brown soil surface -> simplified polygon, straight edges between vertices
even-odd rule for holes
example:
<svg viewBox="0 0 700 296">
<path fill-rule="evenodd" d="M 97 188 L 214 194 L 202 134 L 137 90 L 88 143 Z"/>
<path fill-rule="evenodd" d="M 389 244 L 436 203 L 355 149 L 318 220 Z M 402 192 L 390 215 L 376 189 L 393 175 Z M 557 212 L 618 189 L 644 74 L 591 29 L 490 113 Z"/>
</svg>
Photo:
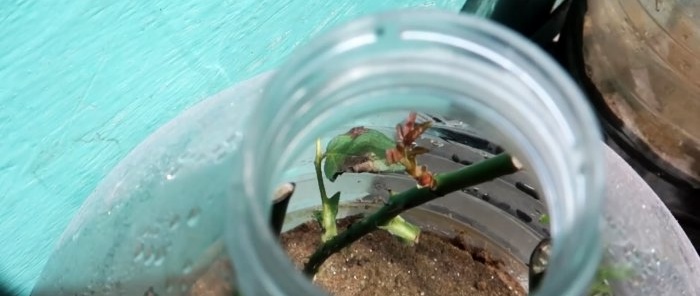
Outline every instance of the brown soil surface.
<svg viewBox="0 0 700 296">
<path fill-rule="evenodd" d="M 413 246 L 405 245 L 385 231 L 376 231 L 367 235 L 347 248 L 329 258 L 314 279 L 315 283 L 335 296 L 356 295 L 379 295 L 383 296 L 400 295 L 527 295 L 519 283 L 504 270 L 504 265 L 484 250 L 466 245 L 460 237 L 447 238 L 425 231 L 421 234 L 419 243 Z M 309 222 L 282 234 L 281 243 L 299 269 L 320 243 L 321 230 L 317 223 Z M 355 218 L 348 218 L 339 221 L 339 230 L 347 227 Z"/>
</svg>

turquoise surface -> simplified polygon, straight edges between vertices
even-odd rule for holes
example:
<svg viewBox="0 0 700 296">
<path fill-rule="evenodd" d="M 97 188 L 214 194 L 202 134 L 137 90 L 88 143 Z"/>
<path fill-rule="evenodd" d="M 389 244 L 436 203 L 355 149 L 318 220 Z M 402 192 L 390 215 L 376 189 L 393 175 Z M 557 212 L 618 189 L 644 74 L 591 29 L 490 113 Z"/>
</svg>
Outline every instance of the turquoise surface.
<svg viewBox="0 0 700 296">
<path fill-rule="evenodd" d="M 29 293 L 50 254 L 54 243 L 81 203 L 115 164 L 150 133 L 188 107 L 237 82 L 275 67 L 298 45 L 328 26 L 369 13 L 402 7 L 433 6 L 457 11 L 464 0 L 402 0 L 320 1 L 266 0 L 170 1 L 4 0 L 0 8 L 0 150 L 0 277 L 23 294 Z"/>
</svg>

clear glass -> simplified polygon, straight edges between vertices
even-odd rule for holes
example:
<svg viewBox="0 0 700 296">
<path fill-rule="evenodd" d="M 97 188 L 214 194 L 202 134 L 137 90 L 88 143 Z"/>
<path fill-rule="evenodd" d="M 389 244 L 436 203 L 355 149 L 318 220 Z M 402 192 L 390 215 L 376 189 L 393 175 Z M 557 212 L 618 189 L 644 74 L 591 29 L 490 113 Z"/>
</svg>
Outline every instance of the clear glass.
<svg viewBox="0 0 700 296">
<path fill-rule="evenodd" d="M 700 107 L 700 37 L 700 2 L 695 0 L 615 0 L 611 1 L 590 1 L 584 29 L 584 57 L 588 74 L 600 92 L 608 107 L 621 122 L 623 133 L 635 142 L 637 148 L 648 154 L 650 158 L 672 175 L 698 187 L 700 186 Z"/>
<path fill-rule="evenodd" d="M 268 210 L 276 185 L 302 175 L 309 167 L 311 143 L 319 136 L 332 135 L 356 125 L 390 127 L 400 121 L 408 109 L 442 116 L 456 124 L 458 130 L 476 131 L 518 157 L 529 169 L 549 209 L 554 247 L 549 271 L 537 295 L 580 295 L 586 290 L 597 266 L 601 250 L 599 238 L 600 204 L 603 187 L 603 161 L 600 134 L 590 108 L 572 81 L 549 57 L 523 38 L 491 22 L 473 17 L 434 11 L 401 11 L 357 20 L 321 36 L 298 52 L 275 75 L 267 85 L 250 121 L 243 142 L 241 186 L 246 194 L 230 197 L 230 207 L 234 213 L 229 218 L 226 244 L 237 271 L 237 280 L 244 295 L 315 295 L 320 292 L 295 270 L 268 229 Z M 307 159 L 299 159 L 299 155 L 309 155 Z M 365 189 L 355 186 L 359 193 Z"/>
</svg>

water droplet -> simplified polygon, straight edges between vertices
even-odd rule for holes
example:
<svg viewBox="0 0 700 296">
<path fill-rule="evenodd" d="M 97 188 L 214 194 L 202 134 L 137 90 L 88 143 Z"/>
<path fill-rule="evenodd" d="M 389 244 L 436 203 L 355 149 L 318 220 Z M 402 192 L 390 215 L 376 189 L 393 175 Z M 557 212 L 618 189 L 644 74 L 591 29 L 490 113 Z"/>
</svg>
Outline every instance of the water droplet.
<svg viewBox="0 0 700 296">
<path fill-rule="evenodd" d="M 175 178 L 175 176 L 176 175 L 172 174 L 169 173 L 165 175 L 165 179 L 167 180 L 171 180 Z"/>
<path fill-rule="evenodd" d="M 197 207 L 191 209 L 187 217 L 187 222 L 186 222 L 189 227 L 193 227 L 196 226 L 199 220 L 201 210 Z"/>
<path fill-rule="evenodd" d="M 149 250 L 147 250 L 146 255 L 146 257 L 143 263 L 144 265 L 145 266 L 149 266 L 153 264 L 155 260 L 155 254 Z"/>
<path fill-rule="evenodd" d="M 217 154 L 215 158 L 216 161 L 218 162 L 222 162 L 229 154 L 224 152 Z"/>
<path fill-rule="evenodd" d="M 177 158 L 178 163 L 183 163 L 187 162 L 192 159 L 194 158 L 194 154 L 192 152 L 186 151 L 188 152 L 185 152 Z"/>
<path fill-rule="evenodd" d="M 166 250 L 162 249 L 158 251 L 157 252 L 155 255 L 153 265 L 156 266 L 161 266 L 163 263 L 165 259 L 165 251 Z"/>
<path fill-rule="evenodd" d="M 235 145 L 243 138 L 243 134 L 240 131 L 236 131 L 226 139 L 226 144 L 229 145 L 233 145 L 235 149 Z"/>
<path fill-rule="evenodd" d="M 216 198 L 219 198 L 219 196 L 224 196 L 224 193 L 220 192 L 219 193 L 207 195 L 209 196 L 206 198 L 206 202 L 207 204 L 211 204 Z"/>
<path fill-rule="evenodd" d="M 159 229 L 155 227 L 151 227 L 145 231 L 144 232 L 142 235 L 143 238 L 157 238 L 159 233 Z"/>
<path fill-rule="evenodd" d="M 179 228 L 180 222 L 180 216 L 178 215 L 174 215 L 172 219 L 170 220 L 169 227 L 171 231 L 173 231 Z"/>
<path fill-rule="evenodd" d="M 432 139 L 431 138 L 430 142 L 432 145 L 439 148 L 444 146 L 444 143 L 440 141 Z"/>
<path fill-rule="evenodd" d="M 192 262 L 189 260 L 187 260 L 182 270 L 182 273 L 186 275 L 190 273 L 191 273 L 192 269 Z"/>
<path fill-rule="evenodd" d="M 135 249 L 133 261 L 136 262 L 140 261 L 144 259 L 144 247 L 142 243 L 138 243 Z"/>
</svg>

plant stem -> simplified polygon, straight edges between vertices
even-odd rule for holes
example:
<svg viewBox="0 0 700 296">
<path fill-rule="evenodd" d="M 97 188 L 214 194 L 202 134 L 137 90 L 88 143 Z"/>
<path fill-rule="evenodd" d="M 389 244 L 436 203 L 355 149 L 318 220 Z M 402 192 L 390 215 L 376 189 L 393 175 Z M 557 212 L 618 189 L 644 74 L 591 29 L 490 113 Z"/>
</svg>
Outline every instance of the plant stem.
<svg viewBox="0 0 700 296">
<path fill-rule="evenodd" d="M 385 225 L 377 227 L 388 232 L 394 236 L 399 238 L 403 242 L 412 245 L 418 242 L 420 236 L 421 230 L 418 226 L 412 224 L 407 221 L 400 216 L 396 216 Z"/>
<path fill-rule="evenodd" d="M 324 243 L 337 235 L 337 231 L 336 216 L 337 216 L 340 192 L 335 193 L 331 198 L 328 198 L 325 188 L 321 167 L 322 161 L 324 157 L 322 151 L 320 139 L 317 139 L 316 144 L 316 151 L 314 164 L 322 205 L 321 220 L 320 222 L 324 232 L 322 236 L 322 240 Z"/>
<path fill-rule="evenodd" d="M 385 230 L 405 243 L 412 245 L 418 243 L 421 232 L 420 227 L 414 225 L 404 219 L 399 215 L 390 220 L 386 225 L 382 225 L 377 228 Z M 389 191 L 389 199 L 394 198 L 395 194 L 390 188 Z"/>
<path fill-rule="evenodd" d="M 387 204 L 371 215 L 352 225 L 342 233 L 323 243 L 309 259 L 304 268 L 304 273 L 312 277 L 328 257 L 373 231 L 382 225 L 386 225 L 389 221 L 404 211 L 418 206 L 460 189 L 486 182 L 504 175 L 511 174 L 519 170 L 520 166 L 516 159 L 507 154 L 501 154 L 453 172 L 437 175 L 435 189 L 425 188 L 413 188 L 396 195 L 389 199 Z"/>
</svg>

